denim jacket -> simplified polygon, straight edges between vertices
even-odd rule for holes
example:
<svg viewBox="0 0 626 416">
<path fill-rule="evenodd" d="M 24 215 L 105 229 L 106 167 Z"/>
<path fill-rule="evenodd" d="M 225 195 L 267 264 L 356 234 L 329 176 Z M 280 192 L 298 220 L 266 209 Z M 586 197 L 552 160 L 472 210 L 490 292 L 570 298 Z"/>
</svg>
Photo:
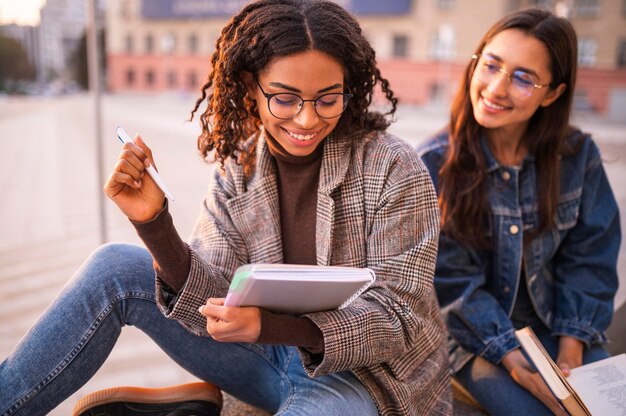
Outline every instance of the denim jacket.
<svg viewBox="0 0 626 416">
<path fill-rule="evenodd" d="M 587 346 L 608 341 L 604 333 L 612 318 L 614 297 L 618 283 L 616 265 L 621 236 L 618 208 L 604 170 L 598 148 L 590 137 L 577 131 L 567 138 L 580 143 L 576 153 L 561 159 L 561 186 L 555 223 L 550 231 L 535 237 L 527 245 L 523 243 L 524 232 L 533 228 L 538 222 L 537 185 L 538 181 L 534 157 L 528 154 L 520 167 L 503 166 L 496 161 L 485 139 L 481 139 L 487 167 L 486 190 L 492 223 L 486 231 L 492 245 L 489 250 L 467 247 L 445 235 L 441 234 L 435 277 L 435 287 L 450 336 L 449 343 L 453 368 L 456 372 L 474 355 L 478 355 L 497 365 L 509 351 L 519 347 L 510 318 L 515 302 L 520 281 L 526 284 L 530 299 L 539 318 L 555 336 L 567 335 L 583 341 Z M 438 173 L 448 145 L 448 134 L 443 132 L 417 148 L 429 171 L 439 194 Z M 522 269 L 528 277 L 523 280 Z"/>
</svg>

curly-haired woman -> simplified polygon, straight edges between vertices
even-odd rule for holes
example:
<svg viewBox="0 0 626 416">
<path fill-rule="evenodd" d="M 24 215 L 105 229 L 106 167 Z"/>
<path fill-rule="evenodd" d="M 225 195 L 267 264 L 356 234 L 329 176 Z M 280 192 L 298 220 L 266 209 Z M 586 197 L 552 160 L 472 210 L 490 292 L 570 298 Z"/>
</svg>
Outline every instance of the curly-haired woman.
<svg viewBox="0 0 626 416">
<path fill-rule="evenodd" d="M 13 354 L 0 367 L 2 413 L 31 415 L 45 413 L 86 382 L 104 361 L 124 325 L 135 325 L 154 339 L 164 351 L 189 372 L 244 401 L 276 414 L 345 415 L 408 414 L 451 414 L 449 367 L 442 326 L 432 283 L 439 231 L 437 199 L 428 173 L 411 146 L 386 133 L 386 115 L 368 110 L 376 84 L 381 88 L 393 114 L 397 101 L 376 67 L 374 52 L 353 16 L 331 1 L 264 0 L 247 5 L 223 30 L 211 60 L 212 68 L 191 116 L 207 101 L 200 118 L 202 129 L 198 143 L 203 155 L 219 161 L 191 239 L 185 244 L 175 230 L 165 197 L 144 170 L 154 159 L 140 136 L 125 145 L 104 190 L 134 225 L 148 249 L 122 244 L 106 245 L 94 253 Z M 253 262 L 370 267 L 376 272 L 377 281 L 346 308 L 294 316 L 274 313 L 255 307 L 224 307 L 223 300 L 236 267 Z"/>
</svg>

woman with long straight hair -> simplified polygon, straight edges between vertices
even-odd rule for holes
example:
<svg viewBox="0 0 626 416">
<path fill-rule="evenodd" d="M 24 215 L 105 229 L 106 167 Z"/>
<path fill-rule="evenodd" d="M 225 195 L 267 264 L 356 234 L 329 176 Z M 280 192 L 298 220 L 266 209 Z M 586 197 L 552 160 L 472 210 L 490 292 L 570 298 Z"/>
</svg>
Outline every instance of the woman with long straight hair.
<svg viewBox="0 0 626 416">
<path fill-rule="evenodd" d="M 512 415 L 563 414 L 563 410 L 524 356 L 514 335 L 514 330 L 530 325 L 565 374 L 581 364 L 607 357 L 605 331 L 611 320 L 617 283 L 616 263 L 621 237 L 618 208 L 602 165 L 601 155 L 591 137 L 569 124 L 576 79 L 577 37 L 569 21 L 542 10 L 530 9 L 505 16 L 484 35 L 468 64 L 452 107 L 449 127 L 417 149 L 430 171 L 437 190 L 442 222 L 435 285 L 450 336 L 450 350 L 456 378 L 490 413 Z"/>
</svg>

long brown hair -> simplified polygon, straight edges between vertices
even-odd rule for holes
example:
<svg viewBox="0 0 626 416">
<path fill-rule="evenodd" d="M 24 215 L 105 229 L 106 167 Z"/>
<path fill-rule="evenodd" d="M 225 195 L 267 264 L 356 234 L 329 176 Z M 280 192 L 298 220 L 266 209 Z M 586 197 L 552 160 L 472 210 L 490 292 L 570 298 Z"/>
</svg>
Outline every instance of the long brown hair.
<svg viewBox="0 0 626 416">
<path fill-rule="evenodd" d="M 560 18 L 545 10 L 530 9 L 507 15 L 493 25 L 480 42 L 474 53 L 480 53 L 489 41 L 502 31 L 516 28 L 544 43 L 550 57 L 552 81 L 550 89 L 565 83 L 566 89 L 550 106 L 538 108 L 529 121 L 524 137 L 527 142 L 529 154 L 534 155 L 536 162 L 539 194 L 539 223 L 531 233 L 540 234 L 553 225 L 560 191 L 560 157 L 566 149 L 565 139 L 570 129 L 569 123 L 577 70 L 577 41 L 575 31 L 568 20 Z M 475 246 L 484 246 L 488 243 L 484 228 L 489 219 L 485 190 L 486 164 L 480 141 L 485 130 L 475 120 L 470 99 L 470 85 L 477 61 L 472 59 L 466 68 L 457 94 L 452 104 L 449 131 L 449 146 L 440 170 L 440 194 L 439 199 L 442 221 L 442 231 L 463 242 Z"/>
<path fill-rule="evenodd" d="M 254 146 L 243 147 L 246 140 L 259 129 L 260 121 L 256 102 L 249 98 L 244 80 L 244 71 L 256 76 L 273 58 L 290 55 L 309 50 L 319 50 L 335 58 L 343 66 L 345 89 L 354 95 L 335 128 L 334 134 L 350 133 L 354 137 L 363 137 L 362 133 L 385 129 L 389 126 L 386 116 L 392 116 L 396 109 L 397 100 L 377 67 L 373 48 L 364 36 L 358 23 L 352 15 L 334 2 L 319 0 L 262 0 L 248 4 L 224 27 L 216 44 L 216 49 L 211 58 L 211 70 L 191 113 L 191 119 L 203 101 L 207 99 L 207 107 L 200 117 L 202 132 L 198 139 L 198 148 L 205 159 L 213 150 L 218 161 L 222 164 L 227 158 L 232 157 L 244 166 L 246 174 L 250 174 L 254 167 Z M 367 110 L 372 101 L 374 88 L 378 84 L 391 106 L 390 112 L 384 114 Z"/>
</svg>

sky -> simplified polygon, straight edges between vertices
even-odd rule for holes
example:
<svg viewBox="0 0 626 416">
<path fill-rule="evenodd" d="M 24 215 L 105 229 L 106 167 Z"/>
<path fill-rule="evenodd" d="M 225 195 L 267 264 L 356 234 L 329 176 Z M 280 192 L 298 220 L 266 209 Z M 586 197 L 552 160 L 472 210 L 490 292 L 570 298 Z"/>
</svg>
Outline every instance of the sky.
<svg viewBox="0 0 626 416">
<path fill-rule="evenodd" d="M 0 23 L 4 24 L 9 23 L 16 23 L 22 25 L 37 25 L 39 22 L 39 11 L 41 7 L 45 2 L 45 0 L 0 0 Z"/>
</svg>

